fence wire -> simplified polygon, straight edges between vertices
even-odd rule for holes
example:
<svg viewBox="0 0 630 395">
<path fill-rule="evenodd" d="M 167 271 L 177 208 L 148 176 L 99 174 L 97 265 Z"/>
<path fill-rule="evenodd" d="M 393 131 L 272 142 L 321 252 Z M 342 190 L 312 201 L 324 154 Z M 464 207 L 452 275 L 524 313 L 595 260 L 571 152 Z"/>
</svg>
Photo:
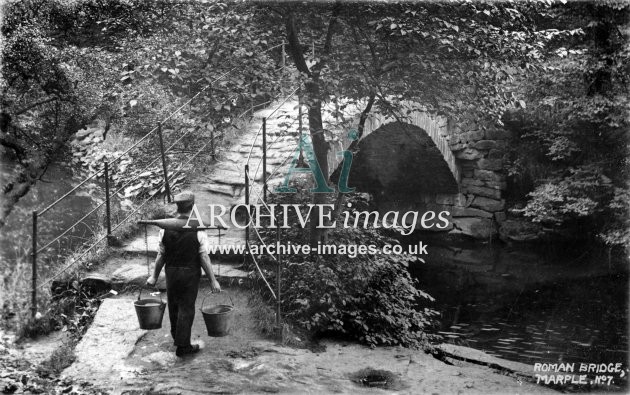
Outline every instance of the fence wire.
<svg viewBox="0 0 630 395">
<path fill-rule="evenodd" d="M 95 248 L 150 201 L 154 199 L 165 187 L 168 181 L 173 180 L 180 174 L 181 170 L 177 170 L 165 178 L 158 186 L 155 191 L 121 221 L 111 228 L 111 232 L 100 237 L 77 257 L 70 258 L 70 262 L 37 286 L 33 283 L 33 300 L 35 303 L 35 288 L 43 288 L 82 260 Z M 153 128 L 131 146 L 107 164 L 111 165 L 119 161 L 130 152 L 144 142 L 164 124 L 178 114 L 215 83 L 224 78 L 240 67 L 240 65 L 228 70 L 211 81 L 194 95 L 163 119 Z M 89 175 L 77 185 L 39 212 L 34 212 L 34 218 L 43 215 L 86 183 L 103 173 L 106 169 L 102 168 Z M 35 258 L 37 254 L 47 249 L 76 226 L 103 206 L 107 202 L 104 201 L 66 229 L 59 235 L 42 247 L 37 249 L 33 249 L 33 266 L 36 271 Z M 276 294 L 264 275 L 255 256 L 251 252 L 251 245 L 247 241 L 247 247 L 258 272 L 274 299 L 278 299 Z M 130 180 L 114 191 L 112 195 L 116 196 L 159 160 L 159 155 L 148 164 Z M 240 119 L 249 113 L 253 116 L 256 108 L 270 104 L 284 94 L 284 89 L 281 89 L 281 93 L 262 103 L 253 105 L 234 119 Z M 214 136 L 183 164 L 181 168 L 185 168 L 216 139 L 222 137 L 223 133 Z M 164 151 L 165 153 L 170 151 L 189 134 L 199 128 L 190 128 Z M 298 87 L 285 97 L 283 101 L 270 113 L 269 119 L 301 88 Z M 254 146 L 263 127 L 260 128 L 255 137 L 246 162 L 249 163 Z M 286 44 L 283 42 L 258 53 L 263 54 Z M 268 208 L 267 204 L 261 196 L 259 192 L 252 188 L 257 196 L 257 201 L 261 201 Z M 260 241 L 265 244 L 259 232 L 255 228 L 255 233 Z M 220 103 L 222 104 L 239 96 L 233 95 Z M 247 188 L 253 184 L 247 173 Z M 287 157 L 282 163 L 272 174 L 275 174 L 279 167 L 283 166 L 288 159 Z M 258 172 L 261 163 L 260 161 L 254 174 Z M 275 256 L 269 254 L 274 260 L 279 261 Z M 285 69 L 284 65 L 275 71 Z M 278 141 L 279 135 L 272 144 Z M 35 247 L 35 232 L 33 243 Z M 251 222 L 251 213 L 248 213 Z"/>
</svg>

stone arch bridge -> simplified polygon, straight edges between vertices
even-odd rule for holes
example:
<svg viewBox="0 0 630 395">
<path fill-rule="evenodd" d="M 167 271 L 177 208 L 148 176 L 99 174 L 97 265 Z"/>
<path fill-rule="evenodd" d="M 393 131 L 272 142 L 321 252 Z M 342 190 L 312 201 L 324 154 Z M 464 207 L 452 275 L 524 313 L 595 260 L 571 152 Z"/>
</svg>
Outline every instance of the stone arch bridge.
<svg viewBox="0 0 630 395">
<path fill-rule="evenodd" d="M 505 201 L 502 195 L 506 188 L 504 165 L 508 134 L 502 130 L 483 130 L 470 120 L 455 126 L 443 116 L 433 115 L 419 109 L 411 103 L 404 103 L 399 113 L 405 114 L 396 118 L 375 113 L 368 117 L 350 172 L 349 185 L 360 191 L 373 193 L 380 210 L 450 211 L 451 215 L 450 227 L 445 231 L 466 234 L 479 239 L 487 239 L 495 234 L 499 224 L 505 219 Z M 331 163 L 334 169 L 339 163 Z"/>
</svg>

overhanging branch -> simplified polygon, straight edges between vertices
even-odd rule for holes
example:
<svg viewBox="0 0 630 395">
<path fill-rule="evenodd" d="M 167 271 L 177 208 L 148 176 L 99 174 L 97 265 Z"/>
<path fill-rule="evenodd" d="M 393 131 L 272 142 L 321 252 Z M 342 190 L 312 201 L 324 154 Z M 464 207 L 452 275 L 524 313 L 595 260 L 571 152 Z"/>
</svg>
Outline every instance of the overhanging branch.
<svg viewBox="0 0 630 395">
<path fill-rule="evenodd" d="M 33 108 L 59 99 L 59 97 L 54 96 L 56 97 L 52 97 L 45 99 L 41 100 L 37 102 L 30 104 L 23 108 L 17 110 L 14 114 L 15 115 L 19 115 Z"/>
<path fill-rule="evenodd" d="M 308 67 L 304 58 L 301 46 L 297 32 L 296 20 L 294 12 L 289 12 L 286 18 L 285 22 L 287 37 L 288 45 L 288 49 L 298 70 L 299 71 L 306 74 L 310 77 L 312 77 L 311 71 Z"/>
<path fill-rule="evenodd" d="M 332 49 L 332 40 L 334 33 L 334 31 L 338 23 L 338 16 L 341 8 L 338 3 L 334 8 L 331 17 L 329 21 L 321 59 L 317 64 L 313 66 L 313 71 L 319 72 L 324 66 L 327 62 L 329 56 Z"/>
</svg>

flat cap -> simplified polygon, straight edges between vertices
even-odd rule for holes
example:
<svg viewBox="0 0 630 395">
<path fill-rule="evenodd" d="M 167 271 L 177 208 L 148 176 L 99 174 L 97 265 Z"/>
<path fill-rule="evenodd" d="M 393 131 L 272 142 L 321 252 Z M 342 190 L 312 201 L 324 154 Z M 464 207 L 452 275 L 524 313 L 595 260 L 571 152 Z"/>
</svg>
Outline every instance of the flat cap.
<svg viewBox="0 0 630 395">
<path fill-rule="evenodd" d="M 193 193 L 189 191 L 184 191 L 174 196 L 173 202 L 175 203 L 186 202 L 193 202 L 194 204 L 195 198 L 195 197 Z"/>
</svg>

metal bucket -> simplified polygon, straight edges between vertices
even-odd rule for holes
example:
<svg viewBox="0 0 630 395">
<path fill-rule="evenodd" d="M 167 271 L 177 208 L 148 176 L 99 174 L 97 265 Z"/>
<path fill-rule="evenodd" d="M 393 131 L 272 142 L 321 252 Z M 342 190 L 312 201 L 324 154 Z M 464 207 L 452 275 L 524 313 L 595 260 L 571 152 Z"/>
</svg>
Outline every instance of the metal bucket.
<svg viewBox="0 0 630 395">
<path fill-rule="evenodd" d="M 234 305 L 232 299 L 228 296 L 230 299 L 231 305 L 226 305 L 222 304 L 208 307 L 204 307 L 206 296 L 202 302 L 201 311 L 206 327 L 208 335 L 214 337 L 220 337 L 228 335 L 231 328 L 233 317 Z"/>
<path fill-rule="evenodd" d="M 134 305 L 138 320 L 140 329 L 145 329 L 149 330 L 156 329 L 160 329 L 162 325 L 162 321 L 166 305 L 162 300 L 160 295 L 160 299 L 151 298 L 145 299 L 141 299 L 142 288 L 137 299 L 134 303 Z"/>
</svg>

